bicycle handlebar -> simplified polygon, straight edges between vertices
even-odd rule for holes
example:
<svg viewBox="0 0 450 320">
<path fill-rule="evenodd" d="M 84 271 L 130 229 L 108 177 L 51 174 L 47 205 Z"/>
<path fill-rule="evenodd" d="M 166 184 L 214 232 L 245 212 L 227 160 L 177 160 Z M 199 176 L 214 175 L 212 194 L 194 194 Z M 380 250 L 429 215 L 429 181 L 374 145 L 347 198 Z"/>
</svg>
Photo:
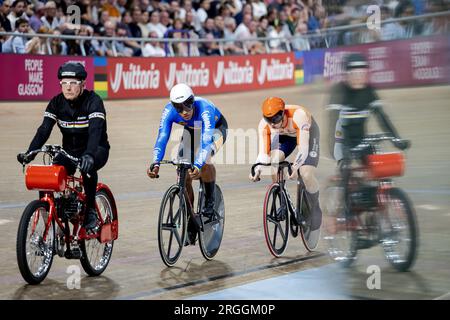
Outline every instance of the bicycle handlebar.
<svg viewBox="0 0 450 320">
<path fill-rule="evenodd" d="M 397 138 L 388 133 L 378 133 L 376 134 L 372 134 L 365 136 L 357 146 L 351 149 L 352 151 L 356 152 L 361 149 L 366 147 L 369 145 L 384 141 L 391 141 L 398 149 L 399 147 L 395 144 L 399 142 L 403 142 L 407 145 L 406 146 L 405 148 L 409 148 L 410 144 L 410 141 Z"/>
<path fill-rule="evenodd" d="M 185 166 L 191 168 L 195 167 L 189 162 L 180 161 L 166 160 L 161 160 L 159 164 L 171 164 L 175 166 Z"/>
<path fill-rule="evenodd" d="M 41 153 L 45 153 L 50 155 L 53 156 L 58 153 L 62 154 L 72 161 L 78 165 L 81 160 L 78 158 L 72 156 L 65 151 L 61 146 L 57 145 L 44 145 L 42 148 L 34 150 L 31 151 L 26 154 L 27 157 L 31 155 Z"/>
<path fill-rule="evenodd" d="M 277 166 L 282 169 L 286 167 L 288 168 L 288 171 L 289 175 L 292 175 L 292 163 L 285 161 L 281 161 L 283 162 L 275 163 L 255 163 L 251 168 L 251 173 L 254 178 L 255 174 L 255 168 L 258 166 Z M 260 180 L 259 178 L 258 182 Z"/>
<path fill-rule="evenodd" d="M 166 160 L 161 160 L 159 163 L 159 165 L 164 164 L 170 164 L 178 167 L 182 167 L 193 170 L 192 169 L 194 168 L 194 165 L 189 162 L 180 161 Z M 159 178 L 159 176 L 157 173 L 156 178 Z"/>
<path fill-rule="evenodd" d="M 47 144 L 42 147 L 42 148 L 30 151 L 24 156 L 28 157 L 35 154 L 41 153 L 45 153 L 53 157 L 57 154 L 62 154 L 74 163 L 78 169 L 80 169 L 80 165 L 81 159 L 76 157 L 72 156 L 65 151 L 61 146 L 57 145 L 53 145 Z M 88 178 L 90 178 L 90 174 L 86 174 Z M 22 164 L 25 166 L 25 163 Z"/>
<path fill-rule="evenodd" d="M 367 142 L 376 142 L 387 141 L 387 140 L 391 141 L 397 139 L 391 135 L 384 133 L 378 133 L 376 134 L 372 134 L 365 136 L 362 140 L 362 141 Z"/>
</svg>

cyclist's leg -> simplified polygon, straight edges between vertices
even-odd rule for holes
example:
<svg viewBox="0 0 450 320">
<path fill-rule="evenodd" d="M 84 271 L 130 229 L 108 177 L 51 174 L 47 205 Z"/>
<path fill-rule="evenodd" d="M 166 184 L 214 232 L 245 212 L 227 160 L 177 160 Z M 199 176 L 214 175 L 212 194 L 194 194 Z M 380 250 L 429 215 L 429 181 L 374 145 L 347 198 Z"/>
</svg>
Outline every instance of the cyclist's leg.
<svg viewBox="0 0 450 320">
<path fill-rule="evenodd" d="M 87 209 L 95 208 L 95 202 L 96 188 L 98 181 L 98 176 L 97 171 L 101 169 L 107 162 L 109 157 L 109 150 L 103 147 L 98 147 L 96 152 L 94 156 L 94 168 L 87 174 L 82 173 L 83 180 L 83 184 L 85 189 Z"/>
<path fill-rule="evenodd" d="M 286 157 L 284 152 L 282 150 L 278 149 L 274 150 L 272 150 L 270 156 L 270 162 L 273 163 L 278 163 L 284 161 Z M 276 182 L 277 178 L 277 169 L 275 168 L 271 168 L 272 181 L 275 182 Z"/>
<path fill-rule="evenodd" d="M 193 209 L 194 201 L 194 193 L 192 184 L 192 180 L 189 175 L 186 175 L 186 189 L 191 206 Z"/>
<path fill-rule="evenodd" d="M 178 160 L 189 162 L 193 163 L 194 159 L 194 132 L 192 129 L 185 127 L 183 133 L 180 143 L 178 154 Z M 192 180 L 189 175 L 186 175 L 186 190 L 188 195 L 188 199 L 190 203 L 192 208 L 194 204 L 194 193 L 192 185 Z"/>
<path fill-rule="evenodd" d="M 194 131 L 186 126 L 183 132 L 178 153 L 178 160 L 193 163 L 194 161 Z M 195 224 L 191 218 L 190 213 L 188 216 L 187 231 L 188 235 L 186 239 L 185 246 L 190 245 L 195 243 L 197 233 L 196 229 Z M 192 180 L 188 174 L 186 175 L 185 186 L 189 202 L 191 208 L 194 209 L 194 191 L 192 185 Z"/>
<path fill-rule="evenodd" d="M 84 221 L 84 226 L 89 229 L 90 228 L 95 227 L 97 216 L 95 208 L 95 203 L 96 189 L 98 181 L 98 176 L 97 171 L 103 167 L 106 164 L 109 157 L 109 150 L 102 147 L 98 147 L 96 152 L 94 156 L 94 168 L 87 174 L 82 173 L 83 180 L 83 184 L 86 196 L 86 211 L 87 215 Z"/>
<path fill-rule="evenodd" d="M 320 207 L 319 198 L 319 185 L 315 175 L 316 169 L 318 165 L 320 153 L 320 149 L 319 142 L 320 138 L 319 131 L 318 127 L 314 120 L 310 129 L 309 149 L 309 153 L 303 165 L 300 169 L 300 174 L 302 178 L 305 185 L 307 196 L 310 201 L 310 205 L 312 213 L 311 229 L 314 230 L 319 229 L 322 221 L 322 211 Z"/>
<path fill-rule="evenodd" d="M 216 170 L 214 166 L 211 161 L 212 158 L 226 142 L 228 126 L 227 122 L 223 114 L 221 118 L 217 124 L 213 136 L 213 138 L 210 155 L 208 157 L 206 163 L 203 167 L 201 171 L 201 178 L 204 184 L 205 190 L 205 206 L 202 213 L 208 217 L 212 217 L 214 213 L 215 193 Z"/>
<path fill-rule="evenodd" d="M 76 166 L 73 162 L 72 160 L 68 159 L 65 155 L 61 154 L 58 154 L 53 160 L 53 164 L 57 165 L 61 165 L 65 167 L 66 170 L 68 175 L 72 175 L 74 174 L 76 170 Z"/>
<path fill-rule="evenodd" d="M 275 135 L 272 141 L 271 150 L 271 163 L 278 163 L 283 161 L 295 150 L 296 146 L 296 137 L 294 137 L 283 135 Z M 275 182 L 277 177 L 277 170 L 272 171 L 272 181 Z"/>
<path fill-rule="evenodd" d="M 214 213 L 215 194 L 215 190 L 216 170 L 213 164 L 206 164 L 202 167 L 201 174 L 201 178 L 204 184 L 205 198 L 205 205 L 202 211 L 202 214 L 208 217 L 212 217 Z"/>
<path fill-rule="evenodd" d="M 215 145 L 211 151 L 211 155 L 208 158 L 205 165 L 202 167 L 200 177 L 203 182 L 204 186 L 205 201 L 205 205 L 201 213 L 207 217 L 212 217 L 214 213 L 215 194 L 216 172 L 215 166 L 212 164 L 211 159 L 212 157 L 218 150 L 223 144 L 223 140 L 220 136 L 220 145 Z M 215 147 L 218 146 L 218 148 Z"/>
</svg>

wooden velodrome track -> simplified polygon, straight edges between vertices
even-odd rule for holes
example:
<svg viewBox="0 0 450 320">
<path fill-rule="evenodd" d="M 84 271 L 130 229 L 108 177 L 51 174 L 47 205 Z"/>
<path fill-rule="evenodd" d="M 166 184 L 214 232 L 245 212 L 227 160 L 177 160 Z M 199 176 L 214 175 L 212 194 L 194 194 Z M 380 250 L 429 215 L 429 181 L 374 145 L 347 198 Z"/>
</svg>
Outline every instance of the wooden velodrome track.
<svg viewBox="0 0 450 320">
<path fill-rule="evenodd" d="M 16 154 L 26 149 L 41 120 L 46 102 L 0 103 L 0 171 L 0 299 L 185 299 L 227 288 L 327 265 L 331 262 L 325 255 L 323 240 L 317 252 L 307 254 L 299 238 L 291 240 L 284 258 L 273 259 L 266 247 L 262 227 L 262 204 L 268 180 L 255 184 L 248 181 L 249 160 L 244 164 L 217 165 L 218 181 L 224 192 L 226 211 L 225 233 L 220 251 L 214 260 L 208 262 L 203 259 L 198 246 L 186 247 L 176 267 L 167 269 L 160 259 L 157 244 L 157 218 L 161 198 L 167 187 L 175 181 L 174 168 L 162 168 L 160 180 L 150 181 L 144 173 L 151 157 L 164 99 L 109 101 L 105 103 L 108 115 L 108 131 L 112 147 L 109 162 L 100 173 L 100 180 L 109 185 L 115 194 L 119 209 L 120 235 L 115 244 L 112 259 L 105 273 L 99 278 L 86 277 L 82 270 L 81 290 L 68 290 L 66 284 L 68 266 L 80 262 L 56 257 L 47 279 L 40 286 L 27 286 L 21 277 L 17 266 L 15 250 L 17 228 L 24 206 L 38 195 L 26 190 L 21 166 L 16 161 Z M 395 272 L 385 261 L 380 247 L 362 252 L 356 267 L 349 270 L 335 269 L 318 273 L 319 285 L 306 288 L 315 297 L 327 299 L 331 292 L 344 288 L 348 298 L 403 299 L 413 298 L 428 299 L 450 296 L 450 181 L 449 162 L 450 112 L 449 108 L 450 92 L 448 86 L 386 90 L 379 93 L 386 102 L 386 110 L 402 136 L 412 140 L 412 147 L 407 153 L 407 174 L 397 182 L 406 190 L 415 205 L 420 229 L 420 252 L 413 271 L 401 274 Z M 321 125 L 322 121 L 322 109 L 327 100 L 326 89 L 321 85 L 208 96 L 225 114 L 231 129 L 255 129 L 260 118 L 258 105 L 266 95 L 279 95 L 289 103 L 298 103 L 309 107 Z M 368 290 L 366 267 L 372 264 L 380 265 L 382 271 L 381 290 Z M 333 163 L 323 149 L 317 175 L 322 183 L 333 170 Z M 56 127 L 49 142 L 60 143 L 60 131 Z M 292 292 L 293 299 L 299 291 L 308 298 L 300 279 L 297 292 Z M 336 278 L 336 273 L 341 274 L 341 281 L 330 281 Z M 255 298 L 250 293 L 246 299 Z"/>
</svg>

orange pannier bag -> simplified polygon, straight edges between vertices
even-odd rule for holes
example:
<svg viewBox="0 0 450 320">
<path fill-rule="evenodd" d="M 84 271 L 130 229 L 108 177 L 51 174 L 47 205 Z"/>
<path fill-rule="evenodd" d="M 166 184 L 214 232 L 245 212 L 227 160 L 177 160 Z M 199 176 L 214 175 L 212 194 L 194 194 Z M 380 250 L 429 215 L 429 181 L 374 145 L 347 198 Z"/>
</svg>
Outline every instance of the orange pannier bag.
<svg viewBox="0 0 450 320">
<path fill-rule="evenodd" d="M 384 178 L 398 176 L 402 176 L 404 173 L 405 161 L 403 153 L 397 152 L 392 153 L 372 154 L 367 156 L 367 165 L 369 173 L 372 178 Z"/>
<path fill-rule="evenodd" d="M 25 183 L 28 190 L 53 191 L 57 192 L 64 191 L 66 186 L 67 177 L 67 173 L 65 167 L 60 165 L 29 165 L 26 170 L 25 177 Z"/>
</svg>

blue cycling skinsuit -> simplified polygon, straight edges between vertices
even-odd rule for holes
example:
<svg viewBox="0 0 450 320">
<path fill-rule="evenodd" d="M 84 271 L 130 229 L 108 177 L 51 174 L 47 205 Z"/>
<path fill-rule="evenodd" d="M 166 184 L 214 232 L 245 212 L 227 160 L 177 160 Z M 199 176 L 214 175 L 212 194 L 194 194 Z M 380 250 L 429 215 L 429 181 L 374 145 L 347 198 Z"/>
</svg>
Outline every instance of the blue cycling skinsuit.
<svg viewBox="0 0 450 320">
<path fill-rule="evenodd" d="M 194 106 L 194 114 L 190 120 L 183 119 L 173 106 L 172 103 L 168 103 L 164 108 L 161 119 L 157 138 L 154 149 L 154 162 L 157 163 L 163 159 L 172 128 L 172 124 L 176 123 L 184 126 L 185 132 L 189 134 L 192 139 L 187 139 L 185 134 L 182 140 L 184 144 L 179 153 L 191 153 L 191 161 L 199 170 L 204 166 L 210 155 L 214 155 L 223 144 L 226 138 L 227 123 L 225 118 L 214 104 L 206 99 L 199 97 L 195 97 Z M 201 141 L 196 145 L 190 142 L 194 140 L 194 130 L 201 129 Z M 191 148 L 188 148 L 189 143 L 191 143 Z"/>
</svg>

